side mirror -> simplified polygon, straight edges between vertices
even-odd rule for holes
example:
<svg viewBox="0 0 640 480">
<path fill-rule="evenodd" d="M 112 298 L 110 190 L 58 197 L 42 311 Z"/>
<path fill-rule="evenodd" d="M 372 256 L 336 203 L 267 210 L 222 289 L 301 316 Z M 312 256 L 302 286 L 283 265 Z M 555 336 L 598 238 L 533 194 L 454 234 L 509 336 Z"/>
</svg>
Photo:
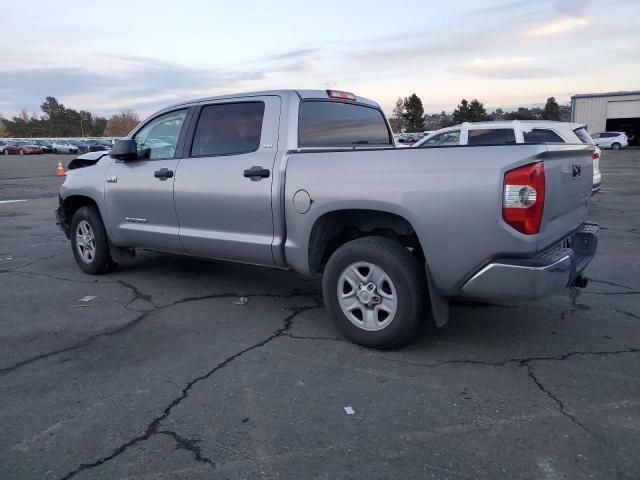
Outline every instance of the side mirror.
<svg viewBox="0 0 640 480">
<path fill-rule="evenodd" d="M 138 158 L 137 143 L 132 139 L 123 139 L 121 140 L 117 140 L 112 147 L 110 156 L 115 159 L 126 161 L 129 160 L 134 160 Z"/>
</svg>

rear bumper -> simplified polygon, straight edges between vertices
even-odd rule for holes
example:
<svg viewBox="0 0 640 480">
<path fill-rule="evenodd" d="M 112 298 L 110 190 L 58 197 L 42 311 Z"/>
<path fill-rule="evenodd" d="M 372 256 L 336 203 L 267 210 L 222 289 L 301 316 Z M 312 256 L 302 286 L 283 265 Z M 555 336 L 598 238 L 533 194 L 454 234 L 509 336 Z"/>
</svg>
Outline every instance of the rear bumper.
<svg viewBox="0 0 640 480">
<path fill-rule="evenodd" d="M 476 273 L 462 288 L 463 297 L 482 300 L 517 301 L 535 300 L 567 288 L 585 269 L 594 256 L 598 241 L 598 224 L 586 223 L 578 231 L 568 238 L 532 258 L 522 259 L 500 259 L 489 264 Z"/>
</svg>

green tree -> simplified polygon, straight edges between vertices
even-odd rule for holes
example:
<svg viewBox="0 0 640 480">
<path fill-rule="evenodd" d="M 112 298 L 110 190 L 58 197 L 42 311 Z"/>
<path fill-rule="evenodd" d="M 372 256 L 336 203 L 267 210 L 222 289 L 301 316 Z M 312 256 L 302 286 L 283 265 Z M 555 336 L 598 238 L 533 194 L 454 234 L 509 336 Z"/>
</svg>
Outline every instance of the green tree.
<svg viewBox="0 0 640 480">
<path fill-rule="evenodd" d="M 456 124 L 466 122 L 474 122 L 487 121 L 493 118 L 489 115 L 488 115 L 484 107 L 483 103 L 474 98 L 470 103 L 466 99 L 462 99 L 460 103 L 453 113 L 453 120 Z"/>
<path fill-rule="evenodd" d="M 543 118 L 546 120 L 561 120 L 561 114 L 559 105 L 554 97 L 549 97 L 546 102 L 543 113 Z"/>
<path fill-rule="evenodd" d="M 504 114 L 504 113 L 503 109 L 499 108 L 495 110 L 489 115 L 491 116 L 493 120 L 503 120 Z"/>
<path fill-rule="evenodd" d="M 402 132 L 405 127 L 405 111 L 404 102 L 402 98 L 398 96 L 395 106 L 393 110 L 393 117 L 391 122 L 393 130 L 396 132 Z"/>
<path fill-rule="evenodd" d="M 419 132 L 424 131 L 424 108 L 421 100 L 414 92 L 412 95 L 404 99 L 404 110 L 403 117 L 406 123 L 406 130 L 409 132 Z"/>
<path fill-rule="evenodd" d="M 491 117 L 487 113 L 482 102 L 479 102 L 476 98 L 469 103 L 470 117 L 471 117 L 470 121 L 474 122 L 478 122 L 491 120 Z"/>
<path fill-rule="evenodd" d="M 455 123 L 461 123 L 469 121 L 470 115 L 470 110 L 468 102 L 466 99 L 462 99 L 460 103 L 454 111 L 452 118 Z"/>
<path fill-rule="evenodd" d="M 506 120 L 533 120 L 537 119 L 536 115 L 529 109 L 524 107 L 519 107 L 517 111 L 509 112 L 505 114 L 503 118 Z"/>
</svg>

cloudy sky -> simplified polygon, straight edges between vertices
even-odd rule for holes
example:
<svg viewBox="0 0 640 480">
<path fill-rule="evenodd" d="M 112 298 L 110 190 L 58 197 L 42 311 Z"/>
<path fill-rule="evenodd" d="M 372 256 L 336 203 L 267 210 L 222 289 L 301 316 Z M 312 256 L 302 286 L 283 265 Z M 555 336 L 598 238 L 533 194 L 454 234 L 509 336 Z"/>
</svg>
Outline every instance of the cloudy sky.
<svg viewBox="0 0 640 480">
<path fill-rule="evenodd" d="M 88 1 L 66 0 L 53 6 L 49 0 L 0 0 L 0 112 L 8 117 L 24 109 L 35 112 L 46 95 L 55 96 L 69 107 L 105 115 L 130 107 L 144 116 L 161 106 L 183 100 L 229 92 L 284 88 L 334 88 L 348 90 L 379 101 L 389 113 L 397 97 L 416 93 L 422 98 L 427 112 L 453 109 L 462 97 L 479 98 L 486 106 L 507 108 L 543 102 L 550 95 L 565 103 L 575 93 L 640 89 L 640 0 L 572 0 L 400 1 L 326 1 L 309 4 L 303 1 L 133 0 Z"/>
</svg>

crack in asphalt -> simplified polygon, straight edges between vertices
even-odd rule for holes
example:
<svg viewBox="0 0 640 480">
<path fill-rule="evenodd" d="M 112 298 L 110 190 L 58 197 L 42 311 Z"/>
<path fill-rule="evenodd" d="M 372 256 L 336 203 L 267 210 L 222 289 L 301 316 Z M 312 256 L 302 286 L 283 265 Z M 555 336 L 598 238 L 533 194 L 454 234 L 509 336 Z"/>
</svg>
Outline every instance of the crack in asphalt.
<svg viewBox="0 0 640 480">
<path fill-rule="evenodd" d="M 202 450 L 198 445 L 202 440 L 200 439 L 192 439 L 184 438 L 175 432 L 167 430 L 157 431 L 157 434 L 167 435 L 172 438 L 176 443 L 175 450 L 186 450 L 193 454 L 194 458 L 197 462 L 204 463 L 215 469 L 217 464 L 210 458 L 203 455 Z"/>
<path fill-rule="evenodd" d="M 136 286 L 125 281 L 114 277 L 115 281 L 114 283 L 118 284 L 128 289 L 132 292 L 133 296 L 124 306 L 125 309 L 133 312 L 140 313 L 139 311 L 131 308 L 130 305 L 134 302 L 140 300 L 144 301 L 152 305 L 156 309 L 160 307 L 160 305 L 156 304 L 153 300 L 151 295 L 142 293 L 140 289 Z"/>
<path fill-rule="evenodd" d="M 266 338 L 257 342 L 246 348 L 237 352 L 220 362 L 210 370 L 186 383 L 179 396 L 173 399 L 164 409 L 161 414 L 155 417 L 147 426 L 143 434 L 139 435 L 117 447 L 111 454 L 89 463 L 83 463 L 63 476 L 60 480 L 68 480 L 85 471 L 98 467 L 122 454 L 131 447 L 152 437 L 157 434 L 163 434 L 171 436 L 178 442 L 179 448 L 184 448 L 191 452 L 197 461 L 207 464 L 215 469 L 215 462 L 208 458 L 203 456 L 200 448 L 197 444 L 198 440 L 190 439 L 185 439 L 174 432 L 159 429 L 162 422 L 170 415 L 172 410 L 188 397 L 191 389 L 198 383 L 207 379 L 226 367 L 235 360 L 249 352 L 262 347 L 277 338 L 284 336 L 291 329 L 294 318 L 301 313 L 310 310 L 320 308 L 320 304 L 316 302 L 316 305 L 304 307 L 291 307 L 287 308 L 291 313 L 283 319 L 283 326 L 273 332 Z M 276 298 L 283 298 L 276 294 Z M 273 296 L 264 294 L 261 296 Z"/>
<path fill-rule="evenodd" d="M 14 267 L 8 269 L 4 269 L 0 270 L 0 274 L 14 272 L 29 266 L 35 263 L 48 260 L 67 253 L 59 253 L 44 257 L 40 257 L 21 265 L 17 265 Z"/>
<path fill-rule="evenodd" d="M 614 282 L 596 279 L 591 278 L 590 277 L 589 282 L 596 283 L 598 283 L 607 285 L 612 286 L 624 288 L 629 290 L 633 290 L 633 287 L 632 287 Z"/>
<path fill-rule="evenodd" d="M 87 280 L 71 279 L 50 274 L 39 272 L 33 272 L 21 270 L 20 267 L 16 269 L 10 271 L 14 273 L 19 273 L 33 276 L 49 278 L 51 279 L 75 283 L 88 284 L 94 284 L 92 285 L 101 284 L 115 284 L 119 282 L 92 280 L 93 281 Z"/>
<path fill-rule="evenodd" d="M 382 357 L 386 360 L 424 368 L 433 368 L 445 365 L 464 364 L 478 366 L 503 367 L 510 364 L 514 364 L 526 368 L 528 377 L 533 381 L 537 388 L 549 398 L 557 405 L 559 413 L 570 420 L 573 423 L 588 433 L 608 445 L 606 439 L 592 431 L 567 410 L 563 402 L 547 387 L 543 383 L 535 373 L 531 364 L 532 362 L 541 361 L 563 361 L 576 356 L 614 356 L 631 353 L 640 353 L 640 348 L 631 347 L 626 349 L 611 351 L 578 351 L 570 352 L 557 356 L 541 356 L 509 359 L 497 362 L 489 362 L 477 360 L 445 360 L 429 364 L 421 364 L 402 360 Z"/>
<path fill-rule="evenodd" d="M 617 292 L 602 292 L 584 291 L 585 294 L 600 295 L 613 295 L 611 296 L 618 295 L 636 295 L 640 294 L 640 291 Z"/>
<path fill-rule="evenodd" d="M 549 398 L 556 403 L 558 407 L 558 411 L 572 422 L 590 434 L 597 437 L 602 440 L 605 440 L 596 434 L 582 423 L 572 414 L 567 411 L 564 404 L 552 391 L 548 389 L 536 375 L 532 366 L 528 363 L 522 365 L 527 369 L 527 374 L 532 380 L 539 390 L 546 394 L 548 398 Z"/>
<path fill-rule="evenodd" d="M 243 295 L 236 293 L 219 293 L 199 296 L 185 297 L 164 305 L 157 305 L 153 309 L 142 312 L 125 307 L 130 311 L 139 313 L 134 319 L 114 329 L 94 334 L 70 346 L 58 349 L 31 357 L 4 368 L 0 368 L 0 375 L 12 372 L 27 365 L 59 354 L 71 352 L 87 346 L 98 339 L 119 334 L 135 326 L 145 320 L 149 315 L 177 305 L 198 301 L 213 299 L 232 298 L 239 298 Z M 298 290 L 294 290 L 293 292 L 286 294 L 261 293 L 245 295 L 247 297 L 278 298 L 286 299 L 294 297 L 309 296 L 318 304 L 318 301 L 315 292 L 310 292 L 302 293 Z M 136 289 L 134 291 L 134 298 L 126 304 L 128 305 L 137 299 L 135 295 L 140 292 Z M 142 295 L 140 298 L 146 297 L 146 295 Z"/>
<path fill-rule="evenodd" d="M 640 320 L 640 315 L 636 314 L 632 312 L 627 311 L 614 308 L 613 310 L 618 313 L 620 313 L 627 316 L 635 319 Z"/>
</svg>

